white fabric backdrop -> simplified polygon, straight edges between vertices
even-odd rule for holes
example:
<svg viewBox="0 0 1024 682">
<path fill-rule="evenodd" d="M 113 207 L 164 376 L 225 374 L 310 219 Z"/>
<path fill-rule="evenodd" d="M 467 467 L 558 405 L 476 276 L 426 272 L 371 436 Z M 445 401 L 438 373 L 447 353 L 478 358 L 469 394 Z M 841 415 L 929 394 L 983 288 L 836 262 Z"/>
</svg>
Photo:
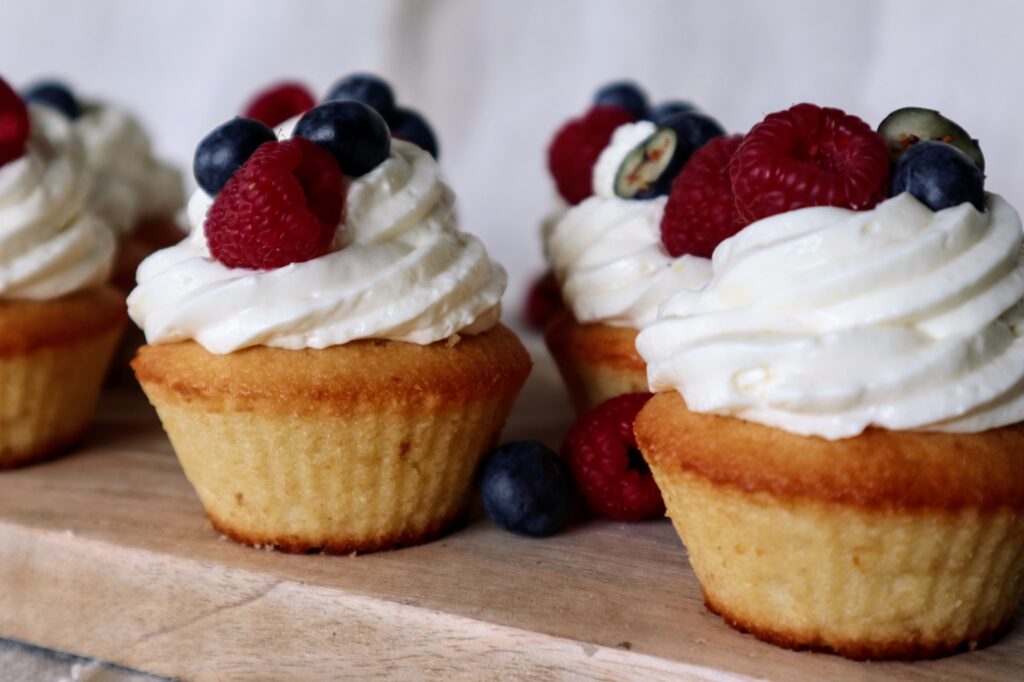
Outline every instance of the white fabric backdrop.
<svg viewBox="0 0 1024 682">
<path fill-rule="evenodd" d="M 47 74 L 63 76 L 80 91 L 122 101 L 145 118 L 165 154 L 188 168 L 195 143 L 214 125 L 232 116 L 255 89 L 283 76 L 304 79 L 321 94 L 336 77 L 356 69 L 377 71 L 391 80 L 401 100 L 425 112 L 440 134 L 443 168 L 458 194 L 463 227 L 479 234 L 512 275 L 508 309 L 517 311 L 525 281 L 542 267 L 537 226 L 554 193 L 544 167 L 545 144 L 560 121 L 584 109 L 593 90 L 605 80 L 628 75 L 644 83 L 657 98 L 690 98 L 733 130 L 744 131 L 769 112 L 803 101 L 839 106 L 874 124 L 899 105 L 924 105 L 942 110 L 981 139 L 988 164 L 989 186 L 1024 208 L 1024 136 L 1018 123 L 1024 103 L 1024 3 L 1011 0 L 717 0 L 146 0 L 3 0 L 0 27 L 0 72 L 16 85 Z"/>
</svg>

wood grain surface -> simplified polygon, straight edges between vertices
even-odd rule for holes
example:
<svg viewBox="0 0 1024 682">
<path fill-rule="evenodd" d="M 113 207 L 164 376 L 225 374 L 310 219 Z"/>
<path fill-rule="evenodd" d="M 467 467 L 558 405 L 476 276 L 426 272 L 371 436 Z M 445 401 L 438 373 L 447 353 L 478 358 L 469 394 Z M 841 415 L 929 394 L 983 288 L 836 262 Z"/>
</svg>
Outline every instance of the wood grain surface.
<svg viewBox="0 0 1024 682">
<path fill-rule="evenodd" d="M 240 546 L 224 539 L 210 527 L 157 422 L 139 392 L 108 393 L 101 415 L 85 443 L 69 457 L 0 476 L 0 635 L 161 674 L 197 680 L 371 678 L 380 677 L 468 679 L 921 680 L 1024 680 L 1024 622 L 993 647 L 937 661 L 910 663 L 854 663 L 834 656 L 786 651 L 733 631 L 704 609 L 698 585 L 681 544 L 667 521 L 631 525 L 586 520 L 554 538 L 534 541 L 504 533 L 479 515 L 452 535 L 425 546 L 361 557 L 292 556 Z M 541 438 L 556 446 L 571 417 L 566 398 L 543 352 L 534 352 L 537 368 L 506 431 L 509 438 Z"/>
</svg>

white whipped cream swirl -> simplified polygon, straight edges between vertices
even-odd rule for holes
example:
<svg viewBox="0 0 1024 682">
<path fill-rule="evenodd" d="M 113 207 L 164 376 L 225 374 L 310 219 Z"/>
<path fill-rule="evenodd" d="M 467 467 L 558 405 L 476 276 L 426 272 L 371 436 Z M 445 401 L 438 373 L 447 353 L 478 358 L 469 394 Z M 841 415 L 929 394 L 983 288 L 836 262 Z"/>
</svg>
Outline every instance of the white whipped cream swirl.
<svg viewBox="0 0 1024 682">
<path fill-rule="evenodd" d="M 125 110 L 103 103 L 88 103 L 74 125 L 84 144 L 89 164 L 95 169 L 96 179 L 91 200 L 97 213 L 109 222 L 118 234 L 128 234 L 142 221 L 151 218 L 173 217 L 185 203 L 183 181 L 179 171 L 154 156 L 150 138 L 137 118 Z"/>
<path fill-rule="evenodd" d="M 88 197 L 92 179 L 81 142 L 65 117 L 49 108 L 31 106 L 31 132 L 24 155 L 0 167 L 0 299 L 51 299 L 104 282 L 110 271 L 114 250 L 114 237 L 108 226 L 88 210 Z"/>
<path fill-rule="evenodd" d="M 701 292 L 682 291 L 663 303 L 658 321 L 641 331 L 636 346 L 646 361 L 652 391 L 677 389 L 693 411 L 734 416 L 800 434 L 835 439 L 854 436 L 871 426 L 895 430 L 975 432 L 1024 421 L 1024 263 L 1021 259 L 1022 227 L 1018 213 L 998 195 L 988 195 L 988 211 L 980 212 L 967 203 L 935 213 L 904 192 L 869 211 L 856 212 L 837 208 L 806 208 L 758 221 L 720 245 L 713 255 L 714 276 Z"/>
<path fill-rule="evenodd" d="M 544 230 L 546 254 L 562 290 L 562 296 L 578 321 L 584 323 L 602 323 L 618 327 L 639 328 L 656 320 L 658 306 L 664 298 L 680 290 L 701 287 L 712 274 L 709 259 L 686 255 L 674 259 L 664 249 L 661 242 L 660 225 L 668 198 L 624 199 L 614 195 L 614 178 L 619 166 L 631 150 L 656 131 L 654 124 L 644 121 L 619 126 L 595 165 L 593 176 L 594 195 L 565 211 L 553 226 Z"/>
<path fill-rule="evenodd" d="M 394 140 L 390 158 L 369 173 L 350 182 L 343 221 L 331 252 L 315 259 L 265 271 L 229 268 L 209 256 L 201 224 L 211 200 L 201 192 L 189 203 L 192 235 L 181 243 L 147 257 L 138 270 L 138 285 L 129 298 L 129 314 L 146 333 L 149 344 L 193 339 L 210 352 L 220 354 L 255 345 L 293 349 L 329 347 L 357 339 L 378 338 L 427 344 L 456 335 L 480 333 L 496 325 L 500 317 L 500 299 L 508 280 L 503 269 L 489 258 L 480 240 L 458 230 L 453 210 L 454 196 L 431 156 L 414 145 Z"/>
</svg>

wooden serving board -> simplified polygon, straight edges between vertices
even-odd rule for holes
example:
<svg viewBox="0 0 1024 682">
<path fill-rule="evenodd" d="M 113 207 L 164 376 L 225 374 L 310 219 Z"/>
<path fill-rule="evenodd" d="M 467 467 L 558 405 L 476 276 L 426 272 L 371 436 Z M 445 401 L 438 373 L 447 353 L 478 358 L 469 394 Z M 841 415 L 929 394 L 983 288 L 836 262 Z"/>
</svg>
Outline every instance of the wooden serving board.
<svg viewBox="0 0 1024 682">
<path fill-rule="evenodd" d="M 574 679 L 817 680 L 1024 680 L 1024 621 L 991 648 L 936 661 L 912 663 L 858 663 L 827 655 L 786 651 L 733 631 L 703 608 L 699 587 L 680 543 L 667 520 L 631 526 L 590 520 L 548 540 L 527 539 L 505 533 L 480 516 L 454 534 L 425 546 L 363 556 L 293 556 L 239 546 L 221 537 L 210 527 L 152 412 L 137 390 L 107 394 L 98 422 L 83 445 L 68 458 L 0 475 L 0 635 L 165 675 L 200 680 L 402 677 Z M 571 418 L 563 391 L 544 352 L 534 349 L 537 366 L 507 430 L 508 438 L 541 438 L 556 446 Z"/>
</svg>

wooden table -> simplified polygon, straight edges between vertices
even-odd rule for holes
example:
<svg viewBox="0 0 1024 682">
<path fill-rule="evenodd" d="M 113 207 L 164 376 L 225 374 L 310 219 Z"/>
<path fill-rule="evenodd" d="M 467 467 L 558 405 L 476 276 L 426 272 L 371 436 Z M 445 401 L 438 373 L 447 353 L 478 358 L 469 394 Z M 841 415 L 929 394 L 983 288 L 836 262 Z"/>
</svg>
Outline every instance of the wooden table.
<svg viewBox="0 0 1024 682">
<path fill-rule="evenodd" d="M 97 425 L 76 453 L 57 461 L 0 476 L 0 635 L 161 674 L 200 680 L 365 678 L 373 674 L 472 678 L 770 680 L 1024 680 L 1024 622 L 993 647 L 937 661 L 913 663 L 854 663 L 834 656 L 786 651 L 733 631 L 706 611 L 683 548 L 667 521 L 630 525 L 591 521 L 550 539 L 536 540 L 506 534 L 481 516 L 448 537 L 422 547 L 353 557 L 293 556 L 239 546 L 218 535 L 209 525 L 153 414 L 136 390 L 107 394 Z M 571 418 L 564 393 L 544 352 L 533 348 L 537 367 L 505 434 L 510 438 L 540 438 L 556 446 Z"/>
</svg>

